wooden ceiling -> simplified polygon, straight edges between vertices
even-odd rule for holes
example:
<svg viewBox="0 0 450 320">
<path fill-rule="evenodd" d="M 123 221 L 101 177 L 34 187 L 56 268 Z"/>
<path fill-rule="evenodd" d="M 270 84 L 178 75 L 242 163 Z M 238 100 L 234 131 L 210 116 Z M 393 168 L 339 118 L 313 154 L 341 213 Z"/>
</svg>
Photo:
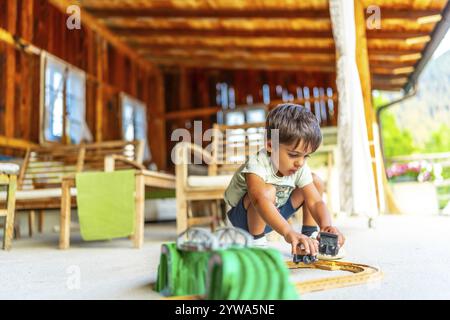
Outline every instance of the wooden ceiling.
<svg viewBox="0 0 450 320">
<path fill-rule="evenodd" d="M 78 0 L 79 4 L 88 12 L 103 23 L 109 30 L 132 48 L 141 56 L 158 65 L 198 67 L 292 70 L 327 72 L 335 72 L 335 50 L 327 0 L 180 0 Z M 421 59 L 423 50 L 436 24 L 448 0 L 362 0 L 365 7 L 373 5 L 379 6 L 381 10 L 381 29 L 367 30 L 367 38 L 373 89 L 399 90 L 405 85 L 417 62 Z"/>
</svg>

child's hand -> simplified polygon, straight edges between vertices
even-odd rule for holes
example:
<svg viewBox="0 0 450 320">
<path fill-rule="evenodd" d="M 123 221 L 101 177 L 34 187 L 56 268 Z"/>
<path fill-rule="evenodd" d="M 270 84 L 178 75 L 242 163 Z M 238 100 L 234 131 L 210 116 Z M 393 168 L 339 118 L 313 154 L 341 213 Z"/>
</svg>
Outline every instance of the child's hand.
<svg viewBox="0 0 450 320">
<path fill-rule="evenodd" d="M 342 247 L 345 242 L 345 238 L 341 232 L 335 227 L 331 226 L 326 227 L 322 228 L 321 229 L 322 232 L 326 232 L 338 235 L 338 241 L 339 247 Z"/>
<path fill-rule="evenodd" d="M 291 244 L 292 250 L 292 254 L 303 254 L 315 256 L 318 252 L 318 241 L 314 239 L 308 237 L 291 229 L 284 237 L 287 242 Z"/>
</svg>

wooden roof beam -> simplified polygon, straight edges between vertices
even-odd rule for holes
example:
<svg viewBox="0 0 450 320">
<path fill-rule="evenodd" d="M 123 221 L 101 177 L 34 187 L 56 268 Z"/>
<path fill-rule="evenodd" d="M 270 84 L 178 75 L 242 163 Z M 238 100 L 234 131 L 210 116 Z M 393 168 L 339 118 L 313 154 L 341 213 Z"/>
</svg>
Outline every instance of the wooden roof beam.
<svg viewBox="0 0 450 320">
<path fill-rule="evenodd" d="M 172 7 L 162 8 L 141 8 L 137 7 L 131 8 L 125 8 L 121 7 L 115 8 L 92 8 L 85 6 L 85 9 L 93 15 L 99 18 L 122 17 L 128 17 L 132 18 L 143 17 L 150 17 L 154 18 L 158 17 L 169 18 L 309 18 L 314 19 L 330 17 L 328 9 L 307 10 L 303 9 L 279 9 L 275 8 L 259 9 L 248 8 L 236 9 L 229 9 L 215 8 L 207 9 L 203 8 L 181 9 Z"/>
<path fill-rule="evenodd" d="M 144 27 L 134 28 L 116 28 L 109 28 L 115 34 L 122 37 L 149 36 L 157 35 L 160 36 L 187 36 L 210 37 L 240 37 L 244 38 L 261 37 L 281 37 L 304 38 L 333 38 L 332 30 L 313 30 L 271 29 L 257 29 L 253 30 L 241 29 L 203 29 L 181 28 L 148 28 Z"/>
<path fill-rule="evenodd" d="M 161 36 L 186 36 L 209 37 L 238 37 L 243 38 L 262 37 L 317 38 L 333 38 L 332 30 L 304 30 L 282 29 L 219 29 L 215 28 L 209 29 L 179 28 L 156 28 L 146 27 L 124 28 L 115 27 L 110 29 L 114 34 L 123 37 L 131 37 L 152 36 L 156 35 Z M 371 30 L 367 32 L 367 39 L 400 39 L 402 40 L 416 38 L 420 38 L 429 36 L 429 32 L 405 31 L 395 31 Z"/>
<path fill-rule="evenodd" d="M 201 8 L 183 9 L 172 7 L 158 8 L 126 7 L 107 8 L 91 7 L 85 5 L 84 8 L 90 13 L 99 18 L 124 17 L 137 18 L 137 17 L 168 18 L 287 18 L 304 18 L 317 19 L 330 17 L 328 8 L 316 9 L 284 9 L 276 8 L 256 9 L 249 7 L 232 9 L 228 8 L 210 8 L 212 9 Z M 406 9 L 394 9 L 381 7 L 381 15 L 382 19 L 400 19 L 415 20 L 433 17 L 434 21 L 441 12 L 439 9 L 416 10 Z"/>
<path fill-rule="evenodd" d="M 129 42 L 129 45 L 140 52 L 148 52 L 152 50 L 168 50 L 172 49 L 199 50 L 204 50 L 214 49 L 226 51 L 234 51 L 263 52 L 281 52 L 304 53 L 335 53 L 335 47 L 312 47 L 290 46 L 271 45 L 257 46 L 253 46 L 247 45 L 243 46 L 237 45 L 232 45 L 200 44 L 181 43 L 175 41 L 172 43 L 166 43 L 162 44 L 158 43 L 147 43 Z M 397 48 L 385 49 L 369 48 L 369 55 L 376 55 L 393 56 L 397 57 L 407 55 L 420 54 L 421 49 L 407 49 L 400 47 L 395 47 Z"/>
<path fill-rule="evenodd" d="M 275 52 L 297 53 L 300 54 L 304 53 L 319 54 L 335 54 L 335 50 L 334 46 L 325 48 L 317 47 L 307 47 L 285 46 L 269 45 L 271 46 L 240 46 L 206 45 L 182 44 L 178 43 L 166 44 L 137 44 L 131 43 L 129 44 L 140 53 L 149 53 L 153 51 L 160 51 L 176 49 L 181 50 L 217 50 L 222 52 L 227 51 L 242 51 L 255 53 L 262 52 L 270 53 Z"/>
<path fill-rule="evenodd" d="M 201 57 L 216 59 L 232 57 L 238 59 L 250 59 L 254 60 L 263 59 L 276 59 L 284 61 L 290 60 L 295 61 L 302 61 L 321 62 L 326 61 L 335 63 L 335 54 L 333 53 L 320 54 L 314 53 L 305 53 L 275 52 L 261 52 L 251 53 L 244 51 L 235 51 L 227 50 L 229 51 L 211 50 L 190 50 L 170 49 L 172 50 L 151 51 L 144 55 L 148 57 L 168 57 L 173 56 L 182 58 Z"/>
<path fill-rule="evenodd" d="M 441 15 L 441 9 L 424 9 L 420 10 L 410 9 L 393 9 L 380 7 L 380 11 L 381 15 L 381 19 L 396 19 L 415 20 L 420 23 L 421 20 L 423 23 L 431 19 L 434 21 Z M 372 15 L 366 12 L 366 17 Z"/>
<path fill-rule="evenodd" d="M 292 61 L 288 62 L 278 61 L 279 62 L 269 61 L 257 61 L 229 59 L 215 60 L 201 59 L 197 58 L 193 59 L 155 58 L 149 58 L 150 61 L 156 64 L 166 66 L 190 67 L 203 68 L 232 69 L 246 69 L 269 70 L 276 70 L 303 71 L 325 73 L 331 73 L 335 72 L 335 65 L 317 65 L 309 63 L 307 64 L 293 63 Z"/>
<path fill-rule="evenodd" d="M 406 55 L 400 54 L 371 54 L 369 50 L 369 59 L 372 60 L 383 61 L 398 62 L 415 61 L 419 60 L 422 56 L 421 53 L 407 54 Z"/>
<path fill-rule="evenodd" d="M 373 80 L 372 82 L 373 86 L 379 86 L 388 85 L 395 86 L 399 86 L 401 87 L 405 85 L 407 81 L 407 77 L 404 77 L 395 79 L 378 80 Z"/>
<path fill-rule="evenodd" d="M 369 55 L 388 55 L 386 56 L 394 55 L 398 56 L 399 55 L 407 55 L 420 54 L 422 50 L 420 49 L 408 49 L 400 47 L 394 47 L 390 49 L 386 49 L 370 48 L 369 46 L 368 51 L 369 49 Z"/>
<path fill-rule="evenodd" d="M 375 74 L 388 75 L 400 75 L 409 74 L 413 72 L 414 71 L 414 67 L 413 66 L 410 66 L 406 67 L 393 68 L 383 67 L 375 67 L 371 68 L 371 73 Z"/>
<path fill-rule="evenodd" d="M 394 91 L 400 91 L 402 88 L 402 86 L 395 85 L 377 84 L 375 85 L 373 85 L 372 88 L 374 90 Z"/>
<path fill-rule="evenodd" d="M 415 61 L 410 62 L 392 61 L 378 61 L 370 60 L 369 58 L 369 64 L 371 68 L 376 67 L 381 67 L 398 68 L 409 67 L 413 67 L 415 63 Z"/>
<path fill-rule="evenodd" d="M 367 30 L 367 38 L 370 39 L 404 39 L 417 38 L 429 36 L 429 33 L 427 32 L 408 31 L 404 30 L 400 31 L 385 31 L 381 29 L 382 30 Z"/>
<path fill-rule="evenodd" d="M 232 61 L 236 60 L 246 62 L 259 62 L 290 63 L 300 65 L 300 64 L 311 65 L 324 65 L 335 66 L 335 57 L 331 55 L 329 57 L 325 56 L 309 55 L 297 55 L 287 54 L 284 56 L 279 56 L 275 54 L 266 54 L 258 55 L 226 53 L 222 54 L 218 52 L 214 53 L 207 53 L 209 52 L 194 54 L 191 52 L 176 52 L 178 53 L 166 54 L 155 54 L 145 56 L 149 59 L 154 59 L 161 58 L 177 60 L 186 60 L 199 59 L 211 61 Z"/>
</svg>

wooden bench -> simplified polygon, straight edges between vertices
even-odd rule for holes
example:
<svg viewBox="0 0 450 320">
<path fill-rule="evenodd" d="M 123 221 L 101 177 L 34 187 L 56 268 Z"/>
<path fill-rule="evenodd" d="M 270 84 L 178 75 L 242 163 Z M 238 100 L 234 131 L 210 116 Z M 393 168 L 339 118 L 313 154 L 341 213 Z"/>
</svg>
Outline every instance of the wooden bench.
<svg viewBox="0 0 450 320">
<path fill-rule="evenodd" d="M 30 210 L 29 217 L 29 226 L 30 234 L 32 236 L 36 210 L 39 214 L 39 231 L 43 230 L 43 209 L 58 209 L 61 205 L 61 186 L 63 178 L 67 176 L 73 176 L 77 173 L 88 171 L 104 171 L 104 158 L 110 155 L 122 160 L 117 165 L 117 169 L 135 169 L 137 164 L 142 169 L 142 143 L 138 141 L 129 142 L 123 141 L 112 141 L 108 142 L 65 146 L 61 145 L 28 148 L 21 166 L 17 184 L 16 205 L 16 210 Z M 71 206 L 76 207 L 75 190 L 72 190 Z M 5 193 L 0 193 L 0 201 L 5 199 Z M 134 165 L 129 165 L 131 160 Z"/>
</svg>

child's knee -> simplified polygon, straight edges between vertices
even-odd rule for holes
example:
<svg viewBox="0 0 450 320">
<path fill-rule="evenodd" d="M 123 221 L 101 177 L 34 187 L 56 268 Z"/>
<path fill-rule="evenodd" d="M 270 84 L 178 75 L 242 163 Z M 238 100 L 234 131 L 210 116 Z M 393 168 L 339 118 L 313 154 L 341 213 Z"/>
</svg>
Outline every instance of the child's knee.
<svg viewBox="0 0 450 320">
<path fill-rule="evenodd" d="M 319 193 L 322 194 L 325 190 L 325 185 L 323 181 L 319 176 L 314 173 L 312 173 L 313 181 L 314 184 Z"/>
<path fill-rule="evenodd" d="M 271 202 L 275 204 L 276 202 L 276 189 L 274 185 L 270 184 L 266 184 L 264 190 L 264 191 L 266 198 L 270 199 Z"/>
<path fill-rule="evenodd" d="M 276 202 L 276 187 L 271 184 L 265 184 L 264 191 L 263 191 L 265 198 L 270 199 L 271 202 L 275 204 Z M 250 197 L 247 192 L 246 195 L 244 197 L 243 203 L 245 211 L 246 210 L 248 210 L 250 205 L 252 205 L 250 198 Z"/>
</svg>

